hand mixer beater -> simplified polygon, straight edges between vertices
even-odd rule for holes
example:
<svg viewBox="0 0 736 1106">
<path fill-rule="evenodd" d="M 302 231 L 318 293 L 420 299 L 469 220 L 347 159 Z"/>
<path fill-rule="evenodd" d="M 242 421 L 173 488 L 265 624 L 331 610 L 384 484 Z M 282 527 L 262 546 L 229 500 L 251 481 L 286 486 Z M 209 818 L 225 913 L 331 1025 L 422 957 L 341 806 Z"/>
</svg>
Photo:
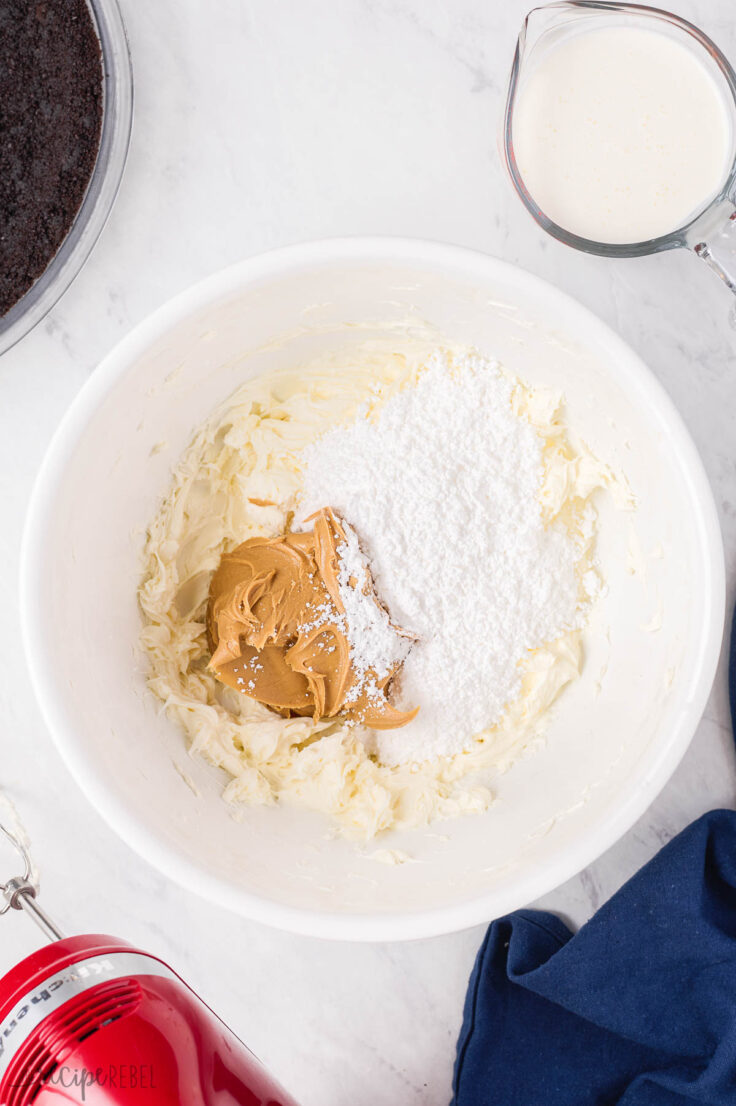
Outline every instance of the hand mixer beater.
<svg viewBox="0 0 736 1106">
<path fill-rule="evenodd" d="M 51 942 L 23 960 L 0 979 L 0 1106 L 52 1106 L 77 1102 L 95 1106 L 268 1106 L 296 1106 L 247 1048 L 166 963 L 118 938 L 95 934 L 66 937 L 39 906 L 30 855 L 21 840 L 0 824 L 0 833 L 20 854 L 24 873 L 0 884 L 0 915 L 17 908 L 31 917 Z"/>
</svg>

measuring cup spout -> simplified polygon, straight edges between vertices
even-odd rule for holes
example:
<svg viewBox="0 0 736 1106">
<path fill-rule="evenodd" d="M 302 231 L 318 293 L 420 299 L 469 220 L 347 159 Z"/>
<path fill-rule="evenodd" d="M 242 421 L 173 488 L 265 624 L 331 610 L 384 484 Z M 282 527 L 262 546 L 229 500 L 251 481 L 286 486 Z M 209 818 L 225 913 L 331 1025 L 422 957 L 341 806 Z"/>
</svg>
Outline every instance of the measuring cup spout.
<svg viewBox="0 0 736 1106">
<path fill-rule="evenodd" d="M 510 126 L 516 93 L 526 58 L 540 40 L 552 34 L 555 30 L 564 28 L 569 22 L 577 17 L 577 4 L 569 0 L 559 0 L 553 3 L 536 7 L 529 11 L 523 22 L 518 36 L 509 80 L 505 116 L 505 131 L 510 137 Z"/>
</svg>

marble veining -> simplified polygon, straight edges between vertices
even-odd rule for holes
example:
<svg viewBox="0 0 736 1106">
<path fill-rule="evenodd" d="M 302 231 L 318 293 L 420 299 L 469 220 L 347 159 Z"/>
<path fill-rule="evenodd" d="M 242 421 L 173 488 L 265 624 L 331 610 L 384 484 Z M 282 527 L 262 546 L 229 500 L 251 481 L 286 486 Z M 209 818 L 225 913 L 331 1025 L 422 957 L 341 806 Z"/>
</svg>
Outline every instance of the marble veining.
<svg viewBox="0 0 736 1106">
<path fill-rule="evenodd" d="M 498 5 L 476 0 L 313 0 L 308 4 L 224 0 L 218 5 L 169 0 L 147 5 L 123 0 L 135 66 L 136 114 L 130 158 L 116 208 L 86 268 L 47 319 L 0 361 L 0 493 L 4 514 L 0 535 L 0 602 L 5 613 L 0 680 L 3 711 L 0 783 L 24 815 L 42 866 L 44 903 L 69 931 L 98 930 L 125 936 L 171 961 L 306 1106 L 394 1106 L 398 1103 L 446 1104 L 465 984 L 483 929 L 413 944 L 356 946 L 319 942 L 271 931 L 213 907 L 167 881 L 135 857 L 90 808 L 58 759 L 35 705 L 19 643 L 17 584 L 20 538 L 26 502 L 45 447 L 65 408 L 104 353 L 153 308 L 200 277 L 254 252 L 308 238 L 363 233 L 414 235 L 472 246 L 528 268 L 575 296 L 614 327 L 648 363 L 676 402 L 701 452 L 719 505 L 727 555 L 730 603 L 736 571 L 736 411 L 733 364 L 736 336 L 727 323 L 731 297 L 693 257 L 677 252 L 637 261 L 612 262 L 577 254 L 542 236 L 504 181 L 495 145 L 506 75 L 525 4 L 517 0 Z M 693 744 L 662 795 L 628 835 L 588 870 L 543 901 L 577 925 L 676 832 L 703 810 L 736 801 L 736 784 L 724 662 Z M 728 0 L 680 0 L 678 12 L 704 27 L 734 61 L 736 57 L 736 17 Z M 0 972 L 32 949 L 38 939 L 24 918 L 1 919 Z"/>
</svg>

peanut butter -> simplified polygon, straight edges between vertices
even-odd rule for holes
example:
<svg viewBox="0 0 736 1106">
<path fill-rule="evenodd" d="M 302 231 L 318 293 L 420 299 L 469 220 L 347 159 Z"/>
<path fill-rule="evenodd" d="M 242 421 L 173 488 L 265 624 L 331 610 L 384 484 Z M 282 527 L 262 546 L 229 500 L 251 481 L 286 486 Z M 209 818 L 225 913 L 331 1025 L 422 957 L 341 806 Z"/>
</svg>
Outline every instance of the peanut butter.
<svg viewBox="0 0 736 1106">
<path fill-rule="evenodd" d="M 207 624 L 212 654 L 209 666 L 219 681 L 261 702 L 284 717 L 311 715 L 315 721 L 339 716 L 378 729 L 396 728 L 409 722 L 418 711 L 399 711 L 390 704 L 386 694 L 399 665 L 380 676 L 374 671 L 358 673 L 352 661 L 345 608 L 339 586 L 338 548 L 346 537 L 342 522 L 328 507 L 316 513 L 312 532 L 291 532 L 275 538 L 252 538 L 223 556 L 210 584 Z M 379 604 L 371 586 L 365 600 Z M 411 636 L 395 628 L 398 635 Z"/>
</svg>

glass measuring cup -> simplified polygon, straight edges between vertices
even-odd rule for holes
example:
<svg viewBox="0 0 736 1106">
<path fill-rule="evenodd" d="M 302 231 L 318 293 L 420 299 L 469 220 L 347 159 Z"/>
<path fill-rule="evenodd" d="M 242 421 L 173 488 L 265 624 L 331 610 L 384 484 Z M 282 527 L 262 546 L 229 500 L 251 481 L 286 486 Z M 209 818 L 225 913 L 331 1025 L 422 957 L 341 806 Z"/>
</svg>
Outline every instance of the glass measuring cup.
<svg viewBox="0 0 736 1106">
<path fill-rule="evenodd" d="M 528 211 L 545 231 L 567 245 L 587 253 L 616 258 L 631 258 L 678 248 L 687 248 L 703 259 L 732 292 L 736 295 L 736 72 L 716 45 L 699 29 L 687 21 L 666 11 L 637 4 L 607 2 L 603 0 L 559 0 L 529 11 L 519 34 L 511 70 L 501 139 L 504 162 L 515 189 Z M 696 54 L 717 85 L 731 118 L 731 144 L 730 161 L 719 191 L 683 224 L 660 236 L 646 240 L 622 243 L 603 242 L 583 237 L 558 224 L 544 212 L 526 187 L 515 156 L 513 130 L 517 97 L 525 77 L 547 51 L 575 34 L 605 26 L 629 26 L 644 27 L 675 39 Z"/>
</svg>

